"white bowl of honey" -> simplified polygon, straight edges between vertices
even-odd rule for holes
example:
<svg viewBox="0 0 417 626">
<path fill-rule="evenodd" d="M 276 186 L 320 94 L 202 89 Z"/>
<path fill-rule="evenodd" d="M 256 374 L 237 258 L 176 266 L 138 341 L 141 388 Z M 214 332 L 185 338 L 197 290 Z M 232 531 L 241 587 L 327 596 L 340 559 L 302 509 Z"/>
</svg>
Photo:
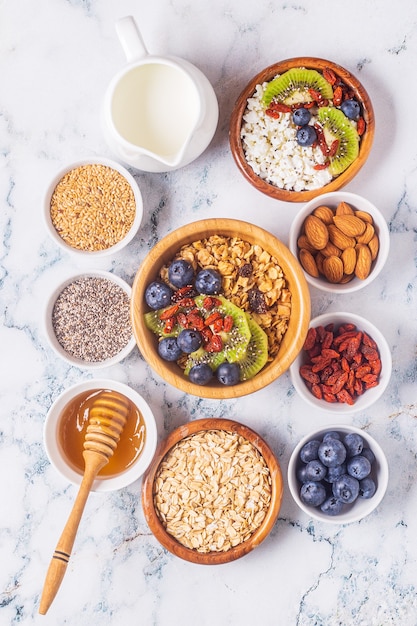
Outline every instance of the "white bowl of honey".
<svg viewBox="0 0 417 626">
<path fill-rule="evenodd" d="M 89 418 L 89 411 L 94 401 L 106 390 L 125 396 L 129 401 L 128 417 L 113 455 L 98 475 L 92 487 L 93 491 L 111 491 L 126 487 L 142 476 L 152 461 L 157 446 L 157 431 L 155 419 L 149 406 L 140 394 L 127 385 L 119 382 L 105 379 L 92 379 L 74 385 L 64 391 L 54 402 L 48 412 L 44 426 L 44 442 L 48 458 L 57 471 L 70 482 L 77 485 L 81 483 L 84 471 L 83 446 Z"/>
</svg>

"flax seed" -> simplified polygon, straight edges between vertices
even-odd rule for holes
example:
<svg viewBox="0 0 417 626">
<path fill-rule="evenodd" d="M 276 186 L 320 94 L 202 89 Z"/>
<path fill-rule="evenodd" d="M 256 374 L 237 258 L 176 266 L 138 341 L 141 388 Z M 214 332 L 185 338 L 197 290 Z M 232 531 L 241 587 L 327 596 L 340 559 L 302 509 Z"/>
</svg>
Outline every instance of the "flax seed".
<svg viewBox="0 0 417 626">
<path fill-rule="evenodd" d="M 87 251 L 97 251 L 107 249 L 115 245 L 126 236 L 134 221 L 136 212 L 136 204 L 133 191 L 127 180 L 117 171 L 111 167 L 100 164 L 87 164 L 73 169 L 66 173 L 56 186 L 51 198 L 50 213 L 52 223 L 58 234 L 67 244 L 76 249 Z"/>
</svg>

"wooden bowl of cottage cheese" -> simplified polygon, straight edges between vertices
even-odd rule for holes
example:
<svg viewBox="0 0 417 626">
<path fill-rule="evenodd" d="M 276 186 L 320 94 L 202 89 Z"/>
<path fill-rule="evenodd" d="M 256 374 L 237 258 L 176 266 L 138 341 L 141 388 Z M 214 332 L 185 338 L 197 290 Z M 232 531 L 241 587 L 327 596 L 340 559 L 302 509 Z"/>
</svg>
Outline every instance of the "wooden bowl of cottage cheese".
<svg viewBox="0 0 417 626">
<path fill-rule="evenodd" d="M 144 476 L 142 487 L 142 504 L 146 520 L 152 532 L 161 545 L 177 557 L 198 564 L 209 565 L 230 562 L 247 554 L 260 544 L 270 533 L 279 513 L 283 492 L 283 481 L 280 466 L 271 448 L 255 431 L 237 421 L 213 417 L 193 421 L 178 427 L 159 445 L 152 463 Z"/>
<path fill-rule="evenodd" d="M 372 103 L 364 87 L 348 70 L 328 60 L 308 57 L 298 57 L 276 63 L 259 72 L 243 90 L 237 100 L 231 116 L 229 136 L 232 155 L 243 177 L 258 190 L 274 199 L 290 202 L 306 202 L 323 193 L 334 191 L 343 187 L 357 174 L 367 160 L 373 141 L 375 125 Z M 294 111 L 305 108 L 304 118 L 299 111 L 294 119 Z M 308 70 L 305 74 L 301 75 L 301 70 Z"/>
</svg>

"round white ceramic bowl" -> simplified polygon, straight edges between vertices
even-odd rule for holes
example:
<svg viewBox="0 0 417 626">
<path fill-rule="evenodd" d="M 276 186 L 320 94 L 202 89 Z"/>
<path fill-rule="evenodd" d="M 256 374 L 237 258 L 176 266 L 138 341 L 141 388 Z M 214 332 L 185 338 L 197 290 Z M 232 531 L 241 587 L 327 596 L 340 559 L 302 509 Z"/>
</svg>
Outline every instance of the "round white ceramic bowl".
<svg viewBox="0 0 417 626">
<path fill-rule="evenodd" d="M 392 360 L 390 348 L 385 338 L 376 326 L 366 319 L 358 315 L 347 312 L 335 312 L 324 314 L 315 318 L 310 321 L 309 327 L 325 326 L 332 323 L 337 327 L 344 323 L 352 323 L 356 325 L 357 329 L 366 332 L 377 344 L 382 365 L 378 386 L 365 390 L 362 395 L 357 396 L 353 405 L 342 403 L 330 403 L 322 399 L 316 398 L 308 388 L 300 374 L 300 367 L 306 362 L 306 355 L 304 349 L 300 351 L 290 368 L 291 380 L 298 394 L 310 405 L 322 411 L 331 413 L 335 416 L 344 416 L 367 409 L 380 398 L 386 389 L 390 379 L 392 370 Z"/>
<path fill-rule="evenodd" d="M 142 396 L 130 387 L 120 382 L 104 379 L 92 379 L 74 385 L 64 391 L 53 403 L 48 412 L 44 425 L 44 443 L 47 455 L 54 468 L 67 480 L 77 486 L 81 483 L 82 475 L 74 470 L 67 461 L 60 446 L 58 436 L 58 429 L 61 414 L 70 401 L 79 394 L 89 390 L 104 389 L 115 391 L 129 398 L 141 413 L 145 423 L 146 431 L 145 445 L 138 459 L 124 472 L 108 478 L 99 478 L 94 481 L 92 490 L 97 492 L 112 491 L 128 486 L 142 476 L 152 461 L 157 446 L 157 430 L 154 416 L 149 406 Z"/>
<path fill-rule="evenodd" d="M 300 509 L 313 519 L 324 522 L 335 524 L 346 524 L 359 521 L 374 511 L 381 502 L 386 492 L 389 476 L 389 471 L 387 459 L 380 445 L 370 434 L 363 430 L 349 425 L 337 425 L 333 424 L 311 432 L 301 439 L 292 452 L 288 467 L 288 480 L 289 488 L 293 498 Z M 303 464 L 299 459 L 299 454 L 303 446 L 309 441 L 315 439 L 321 439 L 327 431 L 336 431 L 343 435 L 349 433 L 359 434 L 365 442 L 365 446 L 370 448 L 375 456 L 371 474 L 374 478 L 376 483 L 376 491 L 372 498 L 367 499 L 359 497 L 354 503 L 345 506 L 342 512 L 335 516 L 330 516 L 322 512 L 319 508 L 306 505 L 300 498 L 300 490 L 301 484 L 297 478 L 297 469 Z"/>
<path fill-rule="evenodd" d="M 143 199 L 137 182 L 127 169 L 117 162 L 110 159 L 91 157 L 73 162 L 59 169 L 52 179 L 44 192 L 43 203 L 43 213 L 44 221 L 47 231 L 54 242 L 63 250 L 69 253 L 81 261 L 87 261 L 115 254 L 124 248 L 135 236 L 140 226 L 143 216 Z M 90 164 L 99 164 L 110 167 L 120 173 L 128 182 L 133 192 L 136 206 L 135 217 L 129 230 L 124 237 L 115 244 L 103 250 L 91 251 L 83 250 L 75 248 L 70 245 L 59 235 L 52 222 L 50 210 L 51 199 L 55 189 L 60 180 L 70 171 L 76 168 Z"/>
<path fill-rule="evenodd" d="M 44 314 L 44 328 L 49 344 L 55 353 L 71 365 L 88 370 L 95 370 L 114 365 L 127 357 L 136 345 L 132 330 L 132 335 L 125 347 L 112 357 L 102 361 L 94 362 L 89 362 L 78 358 L 68 353 L 59 343 L 55 334 L 52 322 L 52 316 L 54 305 L 59 295 L 65 287 L 80 278 L 89 277 L 98 277 L 111 281 L 123 289 L 127 294 L 130 300 L 131 294 L 131 287 L 124 280 L 110 272 L 98 270 L 89 270 L 91 271 L 79 272 L 66 278 L 55 287 L 48 298 Z"/>
<path fill-rule="evenodd" d="M 380 211 L 370 201 L 363 197 L 349 192 L 337 191 L 323 194 L 310 201 L 301 208 L 295 216 L 290 227 L 289 238 L 289 248 L 296 258 L 300 258 L 297 242 L 305 220 L 316 208 L 323 205 L 335 209 L 340 202 L 346 202 L 354 209 L 366 212 L 372 216 L 375 229 L 379 239 L 379 250 L 378 255 L 372 265 L 371 270 L 367 278 L 363 280 L 355 277 L 349 282 L 342 284 L 331 283 L 323 277 L 315 278 L 303 270 L 307 281 L 310 285 L 326 292 L 342 294 L 355 292 L 366 287 L 379 275 L 385 264 L 389 254 L 390 242 L 389 232 L 387 223 Z"/>
</svg>

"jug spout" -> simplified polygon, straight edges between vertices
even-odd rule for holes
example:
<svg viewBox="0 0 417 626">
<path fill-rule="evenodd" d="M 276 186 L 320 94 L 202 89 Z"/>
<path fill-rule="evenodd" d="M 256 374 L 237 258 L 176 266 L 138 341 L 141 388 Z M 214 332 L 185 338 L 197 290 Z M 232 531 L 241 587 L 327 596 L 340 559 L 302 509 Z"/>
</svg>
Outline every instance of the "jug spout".
<svg viewBox="0 0 417 626">
<path fill-rule="evenodd" d="M 116 31 L 128 62 L 132 62 L 141 59 L 148 55 L 148 52 L 140 32 L 134 19 L 133 16 L 127 16 L 118 20 L 115 25 Z"/>
</svg>

